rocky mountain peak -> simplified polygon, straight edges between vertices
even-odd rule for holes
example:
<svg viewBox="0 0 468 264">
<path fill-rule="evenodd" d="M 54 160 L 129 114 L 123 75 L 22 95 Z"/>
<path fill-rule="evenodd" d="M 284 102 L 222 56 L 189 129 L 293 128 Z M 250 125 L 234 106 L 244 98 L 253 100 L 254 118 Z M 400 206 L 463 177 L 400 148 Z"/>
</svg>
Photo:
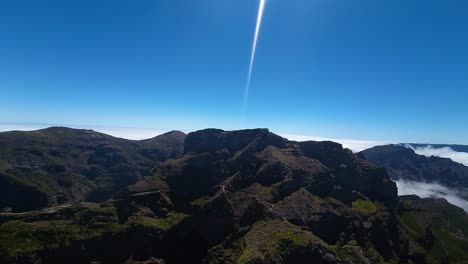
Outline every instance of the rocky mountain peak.
<svg viewBox="0 0 468 264">
<path fill-rule="evenodd" d="M 185 153 L 190 152 L 198 153 L 209 152 L 215 152 L 224 149 L 232 153 L 236 152 L 249 146 L 254 146 L 257 148 L 263 148 L 269 145 L 273 145 L 280 146 L 284 144 L 285 140 L 278 136 L 272 133 L 267 129 L 254 129 L 234 131 L 225 131 L 217 129 L 206 129 L 200 131 L 189 133 L 186 139 L 184 150 Z"/>
</svg>

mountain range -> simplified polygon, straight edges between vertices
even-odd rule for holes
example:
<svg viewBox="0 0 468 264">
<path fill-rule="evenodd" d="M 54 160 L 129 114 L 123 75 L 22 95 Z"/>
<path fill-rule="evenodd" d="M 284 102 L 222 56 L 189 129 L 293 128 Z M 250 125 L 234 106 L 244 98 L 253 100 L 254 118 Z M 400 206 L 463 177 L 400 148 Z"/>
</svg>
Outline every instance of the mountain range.
<svg viewBox="0 0 468 264">
<path fill-rule="evenodd" d="M 466 263 L 468 259 L 468 214 L 443 199 L 399 196 L 393 177 L 416 177 L 421 174 L 398 174 L 410 167 L 414 171 L 426 162 L 432 164 L 432 160 L 415 160 L 409 149 L 395 149 L 389 146 L 356 154 L 334 142 L 301 142 L 289 141 L 264 129 L 232 131 L 208 129 L 185 134 L 174 131 L 149 140 L 135 141 L 120 139 L 92 131 L 56 127 L 37 131 L 0 133 L 0 209 L 0 263 L 258 263 Z M 451 179 L 465 184 L 462 167 L 454 166 Z M 402 161 L 392 161 L 393 155 L 404 155 L 405 166 L 397 166 Z M 439 167 L 450 163 L 441 159 Z M 426 165 L 424 169 L 431 170 L 433 165 Z"/>
<path fill-rule="evenodd" d="M 0 208 L 10 208 L 14 211 L 29 210 L 61 204 L 82 201 L 100 202 L 106 200 L 119 190 L 137 181 L 142 177 L 150 175 L 152 168 L 161 161 L 178 156 L 182 153 L 185 134 L 173 131 L 148 140 L 134 141 L 116 138 L 90 130 L 82 130 L 59 127 L 54 127 L 30 132 L 8 132 L 0 133 Z M 15 195 L 21 192 L 21 196 Z"/>
<path fill-rule="evenodd" d="M 451 159 L 433 156 L 428 157 L 423 155 L 419 155 L 415 153 L 414 149 L 410 148 L 406 145 L 393 145 L 379 146 L 360 152 L 368 160 L 380 165 L 384 166 L 392 179 L 398 181 L 398 180 L 438 184 L 445 187 L 453 193 L 456 193 L 458 197 L 464 199 L 466 204 L 464 207 L 468 209 L 468 167 Z"/>
</svg>

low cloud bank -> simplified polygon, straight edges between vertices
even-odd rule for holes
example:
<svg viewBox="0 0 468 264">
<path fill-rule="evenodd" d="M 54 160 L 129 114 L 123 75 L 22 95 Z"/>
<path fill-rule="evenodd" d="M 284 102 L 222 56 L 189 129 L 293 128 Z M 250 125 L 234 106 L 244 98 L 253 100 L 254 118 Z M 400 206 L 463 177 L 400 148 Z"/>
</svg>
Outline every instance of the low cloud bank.
<svg viewBox="0 0 468 264">
<path fill-rule="evenodd" d="M 399 195 L 416 195 L 423 198 L 444 198 L 450 203 L 457 206 L 463 208 L 468 213 L 468 201 L 462 198 L 463 190 L 451 189 L 436 183 L 429 183 L 409 181 L 399 180 L 395 181 L 397 185 Z M 468 192 L 466 189 L 465 192 Z"/>
<path fill-rule="evenodd" d="M 342 144 L 344 148 L 346 148 L 350 149 L 355 153 L 374 147 L 383 145 L 391 144 L 393 144 L 388 142 L 370 141 L 355 140 L 345 139 L 341 139 L 329 138 L 309 136 L 292 135 L 284 134 L 285 135 L 280 135 L 290 140 L 299 141 L 331 141 L 336 142 Z"/>
<path fill-rule="evenodd" d="M 427 156 L 427 157 L 434 156 L 449 158 L 456 162 L 463 164 L 468 167 L 468 153 L 464 152 L 458 152 L 449 147 L 438 148 L 432 147 L 434 146 L 429 145 L 425 147 L 414 147 L 410 145 L 405 145 L 409 148 L 413 149 L 417 154 Z"/>
</svg>

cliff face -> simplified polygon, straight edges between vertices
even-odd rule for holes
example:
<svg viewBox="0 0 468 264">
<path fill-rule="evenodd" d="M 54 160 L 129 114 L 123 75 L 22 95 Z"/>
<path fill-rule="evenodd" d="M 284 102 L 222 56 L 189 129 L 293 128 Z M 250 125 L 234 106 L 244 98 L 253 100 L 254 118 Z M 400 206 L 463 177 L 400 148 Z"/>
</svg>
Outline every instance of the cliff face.
<svg viewBox="0 0 468 264">
<path fill-rule="evenodd" d="M 291 142 L 263 129 L 228 131 L 209 129 L 187 134 L 182 155 L 156 164 L 150 175 L 126 187 L 103 204 L 85 203 L 56 207 L 20 214 L 0 214 L 0 239 L 14 243 L 0 243 L 0 259 L 20 263 L 31 260 L 49 263 L 88 263 L 92 261 L 116 263 L 144 261 L 179 263 L 374 263 L 419 261 L 420 253 L 409 249 L 410 241 L 415 241 L 408 234 L 407 226 L 402 224 L 398 212 L 402 211 L 396 187 L 383 168 L 374 165 L 333 142 Z M 405 207 L 410 210 L 414 204 Z"/>
</svg>

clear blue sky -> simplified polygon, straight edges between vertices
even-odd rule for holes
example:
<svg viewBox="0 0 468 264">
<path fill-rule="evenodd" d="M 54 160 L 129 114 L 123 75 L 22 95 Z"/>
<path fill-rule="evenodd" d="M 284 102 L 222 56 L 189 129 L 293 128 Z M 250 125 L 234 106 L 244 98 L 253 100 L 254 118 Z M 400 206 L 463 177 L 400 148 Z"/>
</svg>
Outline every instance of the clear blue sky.
<svg viewBox="0 0 468 264">
<path fill-rule="evenodd" d="M 189 130 L 211 127 L 234 129 L 249 127 L 267 127 L 276 132 L 341 138 L 450 143 L 468 143 L 468 0 L 359 0 L 268 0 L 258 46 L 246 119 L 242 119 L 242 99 L 245 85 L 258 5 L 258 0 L 142 0 L 136 1 L 104 0 L 0 1 L 0 123 L 41 123 L 185 129 Z"/>
</svg>

